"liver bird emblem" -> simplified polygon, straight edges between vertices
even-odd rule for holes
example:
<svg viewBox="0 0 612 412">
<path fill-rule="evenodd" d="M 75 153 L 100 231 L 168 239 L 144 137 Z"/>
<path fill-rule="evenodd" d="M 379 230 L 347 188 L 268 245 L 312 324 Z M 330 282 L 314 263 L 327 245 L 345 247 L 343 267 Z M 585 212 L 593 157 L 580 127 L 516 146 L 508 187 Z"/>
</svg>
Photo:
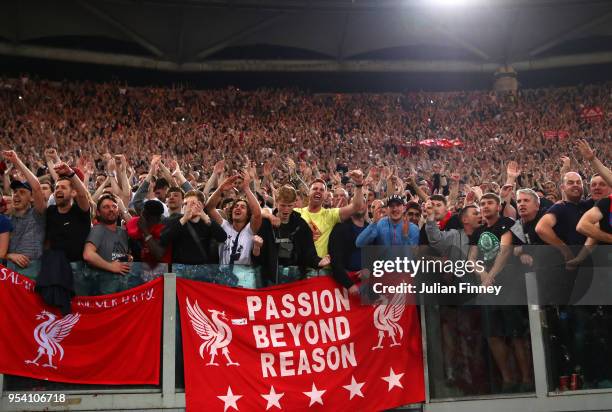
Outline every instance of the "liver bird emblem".
<svg viewBox="0 0 612 412">
<path fill-rule="evenodd" d="M 374 350 L 383 348 L 382 343 L 386 333 L 388 337 L 392 340 L 390 347 L 402 345 L 395 339 L 398 334 L 400 341 L 403 336 L 403 329 L 398 323 L 401 318 L 405 308 L 405 295 L 401 294 L 395 294 L 390 302 L 387 296 L 381 297 L 381 302 L 375 310 L 373 316 L 374 325 L 379 331 L 378 335 L 379 339 L 378 344 L 371 349 Z"/>
<path fill-rule="evenodd" d="M 232 339 L 232 332 L 228 324 L 222 321 L 221 319 L 227 320 L 225 313 L 215 310 L 209 310 L 212 320 L 201 310 L 196 300 L 192 307 L 187 297 L 186 301 L 187 305 L 187 311 L 194 330 L 203 341 L 199 348 L 199 353 L 202 359 L 204 359 L 204 351 L 207 350 L 210 355 L 210 361 L 205 365 L 211 365 L 218 366 L 218 363 L 214 361 L 219 348 L 227 360 L 226 366 L 239 366 L 239 363 L 233 362 L 230 357 L 228 347 Z"/>
<path fill-rule="evenodd" d="M 48 357 L 48 362 L 41 366 L 57 369 L 57 366 L 53 365 L 53 357 L 59 353 L 59 360 L 63 360 L 64 350 L 60 344 L 69 334 L 80 318 L 80 313 L 70 314 L 59 319 L 53 314 L 46 311 L 43 311 L 35 317 L 38 320 L 44 320 L 34 329 L 34 338 L 39 346 L 36 358 L 32 360 L 26 360 L 25 364 L 34 364 L 38 366 L 39 359 L 45 355 Z"/>
</svg>

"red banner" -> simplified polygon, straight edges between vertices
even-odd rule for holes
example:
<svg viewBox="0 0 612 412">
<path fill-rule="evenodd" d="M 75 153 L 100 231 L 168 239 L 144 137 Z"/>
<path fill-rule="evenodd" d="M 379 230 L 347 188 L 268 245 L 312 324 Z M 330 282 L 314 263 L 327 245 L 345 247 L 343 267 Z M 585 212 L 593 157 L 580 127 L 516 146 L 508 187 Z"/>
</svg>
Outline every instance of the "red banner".
<svg viewBox="0 0 612 412">
<path fill-rule="evenodd" d="M 553 139 L 557 137 L 557 131 L 553 130 L 546 130 L 548 131 L 544 131 L 543 134 L 546 139 Z"/>
<path fill-rule="evenodd" d="M 598 106 L 594 106 L 596 107 L 586 107 L 581 110 L 581 117 L 584 119 L 591 121 L 598 120 L 602 120 L 604 117 L 604 113 L 602 108 Z"/>
<path fill-rule="evenodd" d="M 562 140 L 565 139 L 569 138 L 570 135 L 568 131 L 560 130 L 556 132 L 558 133 L 557 134 L 558 138 Z"/>
<path fill-rule="evenodd" d="M 568 131 L 562 130 L 546 130 L 548 131 L 543 131 L 543 136 L 547 139 L 553 139 L 557 138 L 561 139 L 565 139 L 569 138 L 570 135 Z"/>
<path fill-rule="evenodd" d="M 415 307 L 403 305 L 394 301 L 373 306 L 361 306 L 358 298 L 349 298 L 347 291 L 325 277 L 257 290 L 231 288 L 177 278 L 177 289 L 180 311 L 185 365 L 186 403 L 188 411 L 229 411 L 277 410 L 298 411 L 317 410 L 344 411 L 383 410 L 411 403 L 424 401 L 424 383 L 420 331 Z"/>
<path fill-rule="evenodd" d="M 434 146 L 445 149 L 449 149 L 458 146 L 462 146 L 463 142 L 459 139 L 450 139 L 445 138 L 441 139 L 426 139 L 418 142 L 419 145 L 427 147 L 432 147 Z"/>
<path fill-rule="evenodd" d="M 61 382 L 92 384 L 159 384 L 161 332 L 163 296 L 163 278 L 159 278 L 143 285 L 120 293 L 93 297 L 78 297 L 72 300 L 72 313 L 62 317 L 56 309 L 45 305 L 39 295 L 34 292 L 35 282 L 0 265 L 0 364 L 0 373 Z"/>
</svg>

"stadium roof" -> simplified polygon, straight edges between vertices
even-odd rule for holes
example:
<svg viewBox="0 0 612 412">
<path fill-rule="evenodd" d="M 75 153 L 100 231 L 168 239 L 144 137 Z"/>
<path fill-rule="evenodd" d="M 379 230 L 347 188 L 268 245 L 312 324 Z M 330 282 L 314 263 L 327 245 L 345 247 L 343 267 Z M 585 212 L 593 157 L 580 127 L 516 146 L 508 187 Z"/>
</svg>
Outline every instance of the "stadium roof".
<svg viewBox="0 0 612 412">
<path fill-rule="evenodd" d="M 504 63 L 511 64 L 518 71 L 612 62 L 612 1 L 566 0 L 167 0 L 74 0 L 68 1 L 21 0 L 0 2 L 0 54 L 183 72 L 212 71 L 263 71 L 442 72 L 491 72 Z"/>
</svg>

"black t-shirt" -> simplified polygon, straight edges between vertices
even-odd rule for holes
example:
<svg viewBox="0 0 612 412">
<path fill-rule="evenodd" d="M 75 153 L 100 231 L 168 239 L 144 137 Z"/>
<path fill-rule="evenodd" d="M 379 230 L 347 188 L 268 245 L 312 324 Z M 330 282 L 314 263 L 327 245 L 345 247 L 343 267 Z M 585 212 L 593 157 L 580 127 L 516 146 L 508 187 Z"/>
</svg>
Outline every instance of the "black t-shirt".
<svg viewBox="0 0 612 412">
<path fill-rule="evenodd" d="M 540 219 L 544 216 L 545 212 L 539 209 L 534 219 L 530 221 L 525 223 L 521 223 L 518 220 L 515 224 L 520 224 L 521 226 L 522 238 L 518 237 L 513 228 L 513 243 L 516 244 L 541 245 L 545 244 L 537 234 L 535 229 Z"/>
<path fill-rule="evenodd" d="M 599 222 L 600 229 L 604 232 L 612 234 L 612 209 L 611 205 L 612 199 L 612 195 L 602 199 L 597 202 L 596 206 L 600 211 L 602 213 L 603 217 Z"/>
<path fill-rule="evenodd" d="M 576 230 L 577 224 L 585 212 L 595 205 L 593 199 L 589 199 L 574 203 L 564 201 L 558 202 L 548 209 L 547 213 L 551 213 L 555 215 L 556 219 L 556 223 L 554 227 L 554 231 L 559 238 L 567 245 L 583 245 L 587 238 Z"/>
<path fill-rule="evenodd" d="M 91 228 L 91 221 L 89 211 L 83 211 L 75 201 L 67 213 L 60 213 L 56 205 L 48 206 L 46 213 L 46 239 L 51 249 L 65 251 L 67 259 L 71 262 L 83 260 L 83 252 L 85 243 Z"/>
<path fill-rule="evenodd" d="M 294 240 L 295 235 L 299 229 L 299 227 L 291 222 L 280 224 L 278 228 L 272 228 L 276 245 L 278 249 L 278 265 L 283 266 L 293 266 L 297 265 L 297 259 Z"/>
<path fill-rule="evenodd" d="M 484 261 L 487 271 L 492 266 L 500 249 L 501 241 L 502 236 L 511 229 L 515 222 L 513 219 L 506 217 L 500 217 L 492 227 L 482 226 L 475 230 L 470 237 L 470 245 L 478 246 L 479 253 L 477 258 Z"/>
</svg>

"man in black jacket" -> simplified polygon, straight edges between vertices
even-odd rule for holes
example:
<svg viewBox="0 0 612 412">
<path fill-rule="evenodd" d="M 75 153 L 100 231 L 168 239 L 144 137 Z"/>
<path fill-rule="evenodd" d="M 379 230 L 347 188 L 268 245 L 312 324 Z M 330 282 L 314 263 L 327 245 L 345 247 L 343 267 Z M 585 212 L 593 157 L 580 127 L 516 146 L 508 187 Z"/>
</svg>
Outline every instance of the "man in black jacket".
<svg viewBox="0 0 612 412">
<path fill-rule="evenodd" d="M 183 215 L 179 215 L 168 220 L 162 232 L 160 242 L 162 247 L 172 246 L 172 264 L 178 264 L 198 265 L 211 263 L 209 242 L 213 239 L 221 243 L 225 241 L 227 236 L 224 230 L 204 212 L 204 195 L 198 191 L 191 191 L 185 194 L 183 205 Z"/>
<path fill-rule="evenodd" d="M 338 224 L 332 229 L 329 242 L 329 249 L 334 279 L 348 290 L 351 295 L 359 295 L 359 289 L 349 275 L 349 272 L 357 272 L 362 269 L 361 260 L 361 249 L 356 246 L 356 240 L 360 233 L 366 228 L 368 224 L 365 220 L 365 215 L 367 211 L 367 204 L 363 209 L 354 213 L 349 220 Z"/>
<path fill-rule="evenodd" d="M 263 213 L 262 225 L 258 233 L 259 239 L 255 239 L 253 253 L 255 262 L 262 266 L 262 275 L 267 284 L 281 283 L 304 278 L 309 268 L 320 268 L 329 264 L 329 257 L 319 258 L 316 251 L 310 227 L 300 215 L 293 210 L 297 197 L 297 193 L 293 187 L 286 185 L 279 189 L 276 200 L 278 208 L 271 213 L 267 212 Z"/>
</svg>

